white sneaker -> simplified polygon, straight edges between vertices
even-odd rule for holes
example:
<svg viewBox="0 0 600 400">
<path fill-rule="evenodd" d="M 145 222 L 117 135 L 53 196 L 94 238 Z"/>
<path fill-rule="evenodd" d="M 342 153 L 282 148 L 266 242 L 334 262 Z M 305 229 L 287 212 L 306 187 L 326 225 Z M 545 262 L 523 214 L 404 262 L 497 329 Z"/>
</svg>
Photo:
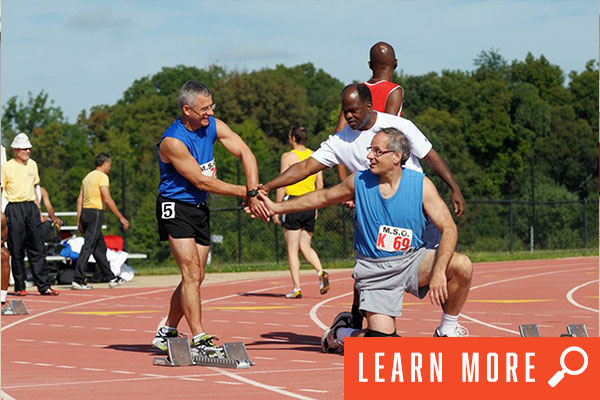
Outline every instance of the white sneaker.
<svg viewBox="0 0 600 400">
<path fill-rule="evenodd" d="M 125 282 L 125 280 L 123 278 L 119 277 L 115 277 L 114 279 L 108 282 L 108 285 L 111 289 L 117 286 L 123 285 Z"/>
<path fill-rule="evenodd" d="M 469 332 L 467 328 L 457 323 L 456 328 L 451 332 L 445 335 L 441 335 L 438 330 L 438 328 L 437 327 L 434 333 L 434 337 L 467 337 L 469 336 Z"/>
<path fill-rule="evenodd" d="M 85 284 L 80 284 L 74 281 L 73 281 L 71 285 L 71 289 L 74 290 L 92 290 L 94 289 L 93 286 Z"/>
</svg>

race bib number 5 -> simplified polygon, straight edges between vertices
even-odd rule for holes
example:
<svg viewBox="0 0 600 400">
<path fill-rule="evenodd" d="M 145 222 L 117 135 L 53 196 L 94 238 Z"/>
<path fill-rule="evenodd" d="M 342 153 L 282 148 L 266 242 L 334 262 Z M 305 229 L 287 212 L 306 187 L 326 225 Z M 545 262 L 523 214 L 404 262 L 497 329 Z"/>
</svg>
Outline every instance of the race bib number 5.
<svg viewBox="0 0 600 400">
<path fill-rule="evenodd" d="M 409 229 L 390 226 L 381 225 L 379 229 L 376 247 L 379 250 L 390 252 L 407 251 L 410 246 L 412 241 L 413 231 Z"/>
<path fill-rule="evenodd" d="M 173 202 L 162 202 L 164 203 L 161 203 L 162 210 L 161 208 L 162 213 L 161 218 L 164 219 L 174 219 L 175 217 L 175 203 Z"/>
</svg>

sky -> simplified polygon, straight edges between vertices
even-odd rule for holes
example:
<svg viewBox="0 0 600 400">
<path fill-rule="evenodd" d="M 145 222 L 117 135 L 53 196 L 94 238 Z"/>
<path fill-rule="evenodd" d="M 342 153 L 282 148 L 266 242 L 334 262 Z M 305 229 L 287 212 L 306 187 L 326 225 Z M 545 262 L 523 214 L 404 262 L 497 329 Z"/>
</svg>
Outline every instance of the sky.
<svg viewBox="0 0 600 400">
<path fill-rule="evenodd" d="M 135 80 L 158 73 L 162 68 L 181 64 L 203 68 L 215 63 L 229 70 L 250 71 L 282 64 L 289 66 L 310 62 L 345 83 L 369 78 L 368 59 L 369 48 L 378 41 L 386 41 L 395 48 L 400 71 L 411 76 L 451 69 L 474 70 L 473 59 L 483 51 L 496 50 L 507 60 L 523 60 L 529 51 L 537 57 L 543 55 L 566 72 L 584 70 L 587 60 L 599 60 L 598 0 L 483 1 L 439 0 L 354 1 L 350 0 L 213 1 L 187 0 L 1 0 L 1 90 L 2 106 L 14 95 L 25 103 L 29 92 L 36 94 L 44 90 L 72 123 L 82 110 L 101 104 L 114 104 Z"/>
</svg>

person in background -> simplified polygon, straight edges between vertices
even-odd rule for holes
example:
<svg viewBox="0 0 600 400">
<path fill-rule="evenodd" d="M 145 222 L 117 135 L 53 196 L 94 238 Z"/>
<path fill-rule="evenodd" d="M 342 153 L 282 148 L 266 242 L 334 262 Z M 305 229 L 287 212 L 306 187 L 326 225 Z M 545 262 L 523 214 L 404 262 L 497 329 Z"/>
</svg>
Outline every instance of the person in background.
<svg viewBox="0 0 600 400">
<path fill-rule="evenodd" d="M 12 260 L 12 270 L 15 283 L 15 294 L 19 296 L 26 296 L 25 280 L 26 276 L 24 261 L 26 250 L 29 258 L 33 280 L 41 295 L 58 295 L 59 291 L 52 289 L 48 269 L 45 258 L 45 246 L 41 226 L 41 216 L 38 202 L 34 192 L 34 186 L 39 184 L 39 179 L 37 163 L 30 157 L 32 145 L 25 133 L 19 133 L 14 139 L 11 144 L 16 156 L 3 165 L 1 171 L 1 180 L 2 192 L 6 194 L 8 203 L 5 209 L 8 232 L 8 247 Z"/>
<path fill-rule="evenodd" d="M 124 284 L 125 280 L 113 274 L 107 259 L 107 248 L 102 231 L 102 225 L 104 218 L 104 205 L 106 204 L 119 220 L 126 231 L 129 227 L 129 222 L 120 212 L 111 196 L 109 188 L 109 178 L 108 174 L 111 168 L 112 161 L 109 155 L 105 153 L 99 153 L 95 160 L 95 169 L 86 175 L 83 181 L 77 201 L 77 223 L 79 232 L 84 235 L 84 242 L 79 257 L 75 266 L 74 279 L 71 286 L 72 290 L 92 290 L 92 286 L 86 283 L 85 272 L 90 256 L 93 255 L 97 265 L 105 276 L 109 278 L 108 285 L 111 288 Z"/>
<path fill-rule="evenodd" d="M 273 216 L 273 220 L 277 225 L 282 224 L 287 248 L 288 263 L 293 284 L 293 288 L 286 298 L 302 298 L 302 292 L 300 284 L 300 261 L 297 253 L 301 251 L 304 257 L 315 269 L 318 274 L 321 294 L 327 293 L 330 287 L 328 273 L 324 271 L 317 253 L 311 246 L 311 242 L 317 216 L 317 210 L 310 210 L 301 212 L 281 215 L 281 221 L 278 215 Z M 287 138 L 292 150 L 281 155 L 281 173 L 294 164 L 305 160 L 312 154 L 312 150 L 306 148 L 305 144 L 307 133 L 304 127 L 299 126 L 291 129 Z M 321 171 L 316 174 L 312 175 L 297 183 L 286 187 L 279 188 L 276 193 L 276 198 L 278 202 L 298 197 L 323 188 L 323 177 Z"/>
</svg>

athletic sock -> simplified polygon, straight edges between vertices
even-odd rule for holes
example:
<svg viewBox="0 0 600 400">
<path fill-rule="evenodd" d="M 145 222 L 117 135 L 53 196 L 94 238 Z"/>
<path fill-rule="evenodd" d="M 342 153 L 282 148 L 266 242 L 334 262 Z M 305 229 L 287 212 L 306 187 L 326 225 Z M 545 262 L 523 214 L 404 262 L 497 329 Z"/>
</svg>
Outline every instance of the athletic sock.
<svg viewBox="0 0 600 400">
<path fill-rule="evenodd" d="M 202 336 L 206 335 L 206 333 L 204 332 L 202 332 L 198 334 L 194 336 L 193 335 L 192 342 L 193 343 L 197 341 L 199 341 Z"/>
<path fill-rule="evenodd" d="M 442 318 L 440 326 L 437 329 L 440 336 L 443 336 L 448 334 L 452 332 L 456 329 L 458 319 L 458 315 L 455 316 L 446 314 L 447 313 L 442 313 Z"/>
<path fill-rule="evenodd" d="M 349 337 L 357 330 L 352 328 L 339 328 L 336 333 L 335 338 L 343 344 L 344 342 L 345 337 Z"/>
<path fill-rule="evenodd" d="M 352 305 L 352 327 L 356 329 L 362 329 L 363 322 L 364 316 L 360 313 L 358 305 Z"/>
<path fill-rule="evenodd" d="M 5 303 L 6 301 L 7 294 L 7 290 L 1 290 L 0 293 L 0 299 L 2 303 Z"/>
</svg>

